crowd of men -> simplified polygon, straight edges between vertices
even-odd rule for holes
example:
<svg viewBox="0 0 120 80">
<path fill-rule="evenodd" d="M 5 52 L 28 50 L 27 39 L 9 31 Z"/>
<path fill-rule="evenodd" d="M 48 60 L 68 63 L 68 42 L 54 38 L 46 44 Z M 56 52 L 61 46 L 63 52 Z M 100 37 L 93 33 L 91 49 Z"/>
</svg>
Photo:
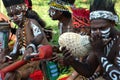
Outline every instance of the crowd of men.
<svg viewBox="0 0 120 80">
<path fill-rule="evenodd" d="M 115 7 L 116 0 L 90 0 L 90 9 L 80 8 L 76 8 L 74 4 L 76 0 L 50 0 L 48 4 L 49 8 L 48 13 L 52 20 L 58 20 L 58 26 L 60 34 L 61 35 L 64 33 L 69 32 L 73 32 L 80 35 L 85 35 L 89 36 L 90 43 L 92 48 L 89 52 L 87 56 L 80 58 L 82 57 L 77 57 L 73 56 L 73 54 L 70 49 L 67 49 L 66 46 L 62 47 L 61 51 L 59 50 L 59 46 L 57 46 L 51 45 L 53 51 L 51 56 L 49 53 L 44 55 L 45 51 L 40 52 L 41 55 L 47 56 L 50 55 L 47 59 L 32 61 L 28 60 L 26 64 L 19 68 L 15 70 L 8 72 L 4 75 L 4 80 L 83 80 L 96 80 L 100 78 L 99 80 L 120 80 L 120 34 L 119 30 L 116 29 L 117 24 L 119 21 L 119 17 L 116 12 Z M 45 49 L 47 50 L 51 49 L 45 46 L 49 44 L 50 46 L 49 41 L 52 37 L 51 32 L 50 30 L 45 30 L 46 23 L 38 16 L 39 12 L 35 12 L 32 8 L 32 1 L 30 0 L 2 0 L 3 3 L 6 9 L 9 19 L 7 19 L 4 16 L 0 15 L 0 23 L 7 22 L 7 26 L 8 26 L 6 30 L 6 23 L 3 24 L 1 29 L 0 27 L 0 41 L 4 42 L 4 44 L 0 43 L 0 69 L 1 71 L 4 67 L 9 66 L 17 61 L 27 59 L 25 58 L 32 55 L 35 53 L 39 53 L 41 47 L 47 48 Z M 9 45 L 10 41 L 9 35 L 10 33 L 15 35 L 16 37 L 13 48 L 11 49 Z M 19 27 L 15 29 L 11 27 L 11 22 L 13 22 Z M 59 76 L 67 74 L 67 76 L 65 76 L 61 78 L 62 77 Z M 52 67 L 54 67 L 53 71 Z M 48 31 L 47 35 L 46 33 Z"/>
</svg>

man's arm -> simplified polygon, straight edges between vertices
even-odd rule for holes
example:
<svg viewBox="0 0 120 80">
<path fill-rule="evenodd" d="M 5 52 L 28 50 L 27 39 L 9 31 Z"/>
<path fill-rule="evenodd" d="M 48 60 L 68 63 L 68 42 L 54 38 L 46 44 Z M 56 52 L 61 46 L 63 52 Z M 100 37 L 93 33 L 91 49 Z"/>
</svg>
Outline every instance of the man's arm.
<svg viewBox="0 0 120 80">
<path fill-rule="evenodd" d="M 72 56 L 70 51 L 68 50 L 63 50 L 64 58 L 64 62 L 67 64 L 71 65 L 79 74 L 84 76 L 87 77 L 91 77 L 97 68 L 97 67 L 99 64 L 99 63 L 96 57 L 93 53 L 92 51 L 88 56 L 86 60 L 86 62 L 80 62 L 79 59 Z"/>
</svg>

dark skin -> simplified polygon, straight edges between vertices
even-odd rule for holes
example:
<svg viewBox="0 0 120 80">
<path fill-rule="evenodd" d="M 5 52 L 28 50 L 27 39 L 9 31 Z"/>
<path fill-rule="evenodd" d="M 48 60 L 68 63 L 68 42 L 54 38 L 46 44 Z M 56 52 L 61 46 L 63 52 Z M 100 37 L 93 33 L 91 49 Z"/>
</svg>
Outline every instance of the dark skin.
<svg viewBox="0 0 120 80">
<path fill-rule="evenodd" d="M 16 4 L 15 7 L 13 5 L 12 10 L 13 8 L 13 12 L 11 12 L 9 8 L 7 8 L 8 14 L 9 17 L 13 17 L 14 24 L 15 22 L 19 27 L 16 33 L 17 36 L 19 31 L 20 35 L 20 36 L 24 35 L 22 30 L 20 29 L 24 27 L 25 27 L 26 32 L 25 30 L 26 34 L 26 43 L 27 45 L 31 43 L 32 42 L 33 42 L 37 45 L 42 44 L 40 43 L 44 44 L 48 44 L 48 41 L 46 40 L 44 32 L 43 32 L 41 27 L 37 21 L 33 19 L 29 19 L 24 16 L 26 13 L 25 11 L 19 10 L 21 11 L 15 9 L 17 8 L 15 8 L 16 6 Z M 32 30 L 32 25 L 34 25 L 38 27 L 39 27 L 39 28 L 41 32 L 40 33 L 42 34 L 38 34 L 37 36 L 34 36 L 33 32 L 34 33 Z M 23 16 L 21 20 L 17 15 L 21 14 L 22 12 Z M 31 48 L 27 50 L 30 52 L 32 52 L 32 48 Z M 24 5 L 25 4 L 20 4 L 20 6 Z M 23 26 L 24 25 L 26 26 Z M 19 45 L 18 46 L 19 48 Z"/>
<path fill-rule="evenodd" d="M 49 16 L 50 16 L 52 20 L 57 20 L 60 22 L 58 24 L 60 35 L 63 33 L 67 32 L 71 32 L 72 31 L 73 32 L 83 34 L 81 35 L 89 34 L 90 27 L 76 28 L 78 29 L 74 28 L 73 29 L 72 18 L 71 16 L 68 17 L 64 15 L 63 11 L 57 10 L 53 8 L 50 7 L 49 10 Z M 56 54 L 55 52 L 55 57 L 52 58 L 52 60 L 56 62 L 57 61 L 61 63 L 63 65 L 64 65 L 63 60 L 63 58 L 57 55 Z M 59 46 L 53 46 L 54 51 L 58 53 L 62 53 L 59 51 Z M 52 13 L 54 14 L 51 14 Z"/>
<path fill-rule="evenodd" d="M 74 56 L 72 56 L 71 51 L 67 50 L 64 48 L 62 49 L 64 58 L 64 61 L 66 61 L 69 63 L 65 63 L 71 65 L 79 74 L 85 76 L 85 77 L 89 77 L 93 75 L 93 74 L 96 70 L 98 66 L 101 66 L 101 70 L 104 71 L 100 74 L 103 75 L 105 79 L 108 80 L 112 80 L 116 78 L 118 80 L 120 79 L 119 77 L 120 73 L 120 69 L 119 66 L 120 68 L 118 61 L 119 56 L 120 58 L 120 52 L 119 54 L 120 49 L 119 44 L 120 46 L 120 33 L 114 29 L 116 28 L 112 27 L 115 26 L 114 22 L 108 20 L 100 19 L 95 19 L 97 20 L 92 20 L 91 23 L 91 31 L 94 31 L 94 33 L 91 33 L 91 44 L 93 48 L 93 51 L 89 53 L 89 54 L 85 62 L 86 63 L 81 62 L 77 60 L 76 61 Z M 100 31 L 102 30 L 106 30 L 106 28 L 111 28 L 110 33 L 110 34 L 109 38 L 105 41 L 104 42 L 101 36 L 101 32 Z M 110 50 L 109 54 L 107 56 L 107 53 L 104 53 L 104 48 L 111 42 L 113 41 L 113 45 L 111 49 Z M 114 78 L 112 72 L 114 72 L 115 71 L 114 75 L 116 76 Z M 105 62 L 109 62 L 106 64 L 105 66 Z M 103 73 L 107 74 L 104 76 Z M 118 38 L 115 37 L 119 36 L 118 37 Z M 102 60 L 105 59 L 105 61 Z M 109 65 L 109 69 L 108 67 Z M 117 40 L 114 40 L 115 39 Z M 110 66 L 111 65 L 113 66 Z"/>
<path fill-rule="evenodd" d="M 42 28 L 36 20 L 28 18 L 25 16 L 26 12 L 27 11 L 24 11 L 20 9 L 21 10 L 16 9 L 16 6 L 18 5 L 15 5 L 10 8 L 12 8 L 12 12 L 11 9 L 8 7 L 7 9 L 8 15 L 14 23 L 18 25 L 19 28 L 18 28 L 16 33 L 17 37 L 17 42 L 20 43 L 20 42 L 22 38 L 22 42 L 24 38 L 23 35 L 24 35 L 26 40 L 25 39 L 26 43 L 26 46 L 27 46 L 32 43 L 37 47 L 37 46 L 41 44 L 44 45 L 48 44 L 48 42 L 43 31 L 42 32 Z M 23 67 L 18 70 L 20 74 L 25 80 L 28 79 L 30 73 L 31 73 L 36 69 L 38 69 L 38 67 L 35 67 L 39 65 L 39 62 L 35 61 L 36 62 L 32 62 L 30 63 L 25 65 L 25 67 Z M 29 48 L 25 48 L 24 55 L 23 53 L 22 59 L 24 59 L 24 58 L 32 53 L 33 53 L 33 47 L 27 47 Z M 17 49 L 16 53 L 18 54 L 17 56 L 14 60 L 18 59 L 16 58 L 20 56 L 19 55 L 19 53 L 18 55 L 20 49 L 20 45 L 21 44 L 17 44 Z M 10 75 L 6 75 L 6 77 L 12 76 Z M 23 5 L 25 4 L 20 4 L 19 7 Z M 24 34 L 23 27 L 25 30 L 25 34 Z M 14 74 L 14 72 L 10 73 L 13 74 Z M 20 38 L 18 37 L 19 35 L 20 37 Z M 33 64 L 34 66 L 34 67 L 32 66 Z M 16 79 L 16 77 L 13 78 Z M 12 78 L 11 80 L 13 80 Z M 36 49 L 37 51 L 37 48 Z"/>
<path fill-rule="evenodd" d="M 59 34 L 61 34 L 65 32 L 68 32 L 68 29 L 70 30 L 69 31 L 73 31 L 73 29 L 71 25 L 72 25 L 71 22 L 71 17 L 67 17 L 63 15 L 63 11 L 55 10 L 57 9 L 50 8 L 49 11 L 49 16 L 50 16 L 52 20 L 58 20 L 59 21 L 58 25 L 59 29 L 62 28 L 62 33 Z M 51 12 L 55 13 L 54 12 L 56 13 L 53 15 L 51 15 Z M 69 28 L 67 27 L 69 26 Z M 61 25 L 61 23 L 62 23 L 62 24 Z"/>
<path fill-rule="evenodd" d="M 58 26 L 60 35 L 65 32 L 68 32 L 68 26 L 70 26 L 69 30 L 72 31 L 73 31 L 73 29 L 71 25 L 71 17 L 67 18 L 67 17 L 63 15 L 63 11 L 61 11 L 51 8 L 49 8 L 49 16 L 50 16 L 52 20 L 58 20 L 59 21 Z M 64 65 L 63 61 L 63 57 L 61 57 L 58 55 L 57 54 L 62 52 L 60 51 L 59 50 L 59 46 L 53 46 L 53 49 L 55 53 L 54 52 L 53 56 L 51 60 L 55 62 L 58 62 L 62 65 Z M 51 14 L 54 13 L 53 15 Z"/>
<path fill-rule="evenodd" d="M 51 8 L 49 8 L 49 16 L 50 16 L 52 20 L 58 20 L 59 21 L 58 25 L 60 33 L 60 34 L 71 31 L 77 33 L 81 33 L 79 34 L 84 35 L 89 34 L 90 27 L 84 27 L 80 28 L 82 27 L 78 28 L 73 28 L 72 19 L 72 18 L 70 15 L 69 17 L 62 14 L 64 14 L 63 11 L 61 11 Z M 59 64 L 65 66 L 66 66 L 65 61 L 64 63 L 63 58 L 61 55 L 60 57 L 58 53 L 62 53 L 60 52 L 59 51 L 59 46 L 57 47 L 53 46 L 53 49 L 56 49 L 54 51 L 55 53 L 52 58 L 51 60 L 55 62 L 61 63 Z M 80 75 L 76 73 L 78 72 L 74 72 L 72 73 L 76 75 L 73 76 L 69 75 L 71 76 L 67 79 L 70 80 L 75 79 L 77 75 Z M 57 14 L 51 15 L 51 12 L 55 13 L 54 12 Z M 69 25 L 69 29 L 68 27 Z"/>
</svg>

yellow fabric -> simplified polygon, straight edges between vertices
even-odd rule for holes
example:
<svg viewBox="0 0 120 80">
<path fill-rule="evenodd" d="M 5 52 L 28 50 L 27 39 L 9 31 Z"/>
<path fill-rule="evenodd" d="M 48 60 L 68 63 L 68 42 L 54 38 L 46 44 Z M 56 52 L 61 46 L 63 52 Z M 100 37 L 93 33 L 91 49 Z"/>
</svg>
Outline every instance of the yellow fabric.
<svg viewBox="0 0 120 80">
<path fill-rule="evenodd" d="M 68 73 L 60 74 L 60 75 L 57 80 L 59 80 L 65 77 L 67 77 L 71 75 L 71 73 L 75 70 L 71 67 L 69 68 L 70 72 Z"/>
<path fill-rule="evenodd" d="M 69 74 L 62 74 L 64 75 L 60 75 L 57 80 L 59 80 L 65 77 L 69 76 Z"/>
</svg>

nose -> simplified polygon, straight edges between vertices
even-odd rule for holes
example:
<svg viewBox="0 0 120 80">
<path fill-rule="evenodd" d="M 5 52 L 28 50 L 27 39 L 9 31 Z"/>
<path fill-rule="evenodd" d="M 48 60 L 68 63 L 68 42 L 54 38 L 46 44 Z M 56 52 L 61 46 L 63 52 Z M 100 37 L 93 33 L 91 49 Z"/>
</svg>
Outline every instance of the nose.
<svg viewBox="0 0 120 80">
<path fill-rule="evenodd" d="M 17 20 L 18 17 L 15 15 L 13 17 L 14 20 Z"/>
<path fill-rule="evenodd" d="M 92 34 L 96 35 L 100 35 L 101 34 L 100 29 L 94 29 L 96 30 L 91 30 L 91 34 L 94 35 Z"/>
<path fill-rule="evenodd" d="M 96 29 L 96 33 L 99 33 L 100 31 L 100 29 Z"/>
</svg>

